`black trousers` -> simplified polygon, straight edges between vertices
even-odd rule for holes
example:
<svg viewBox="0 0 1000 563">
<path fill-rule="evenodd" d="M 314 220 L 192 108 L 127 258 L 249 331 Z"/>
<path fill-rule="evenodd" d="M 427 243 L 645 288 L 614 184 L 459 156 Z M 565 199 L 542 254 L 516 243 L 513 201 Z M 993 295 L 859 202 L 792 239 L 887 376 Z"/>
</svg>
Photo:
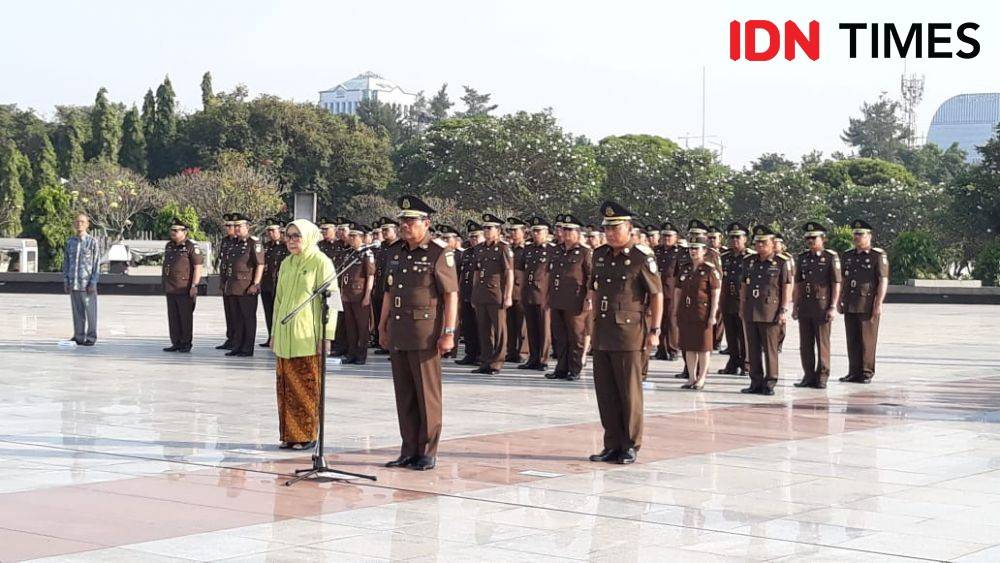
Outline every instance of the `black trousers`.
<svg viewBox="0 0 1000 563">
<path fill-rule="evenodd" d="M 222 297 L 224 310 L 226 326 L 226 343 L 231 345 L 234 341 L 238 314 L 236 306 L 236 296 L 225 295 Z"/>
<path fill-rule="evenodd" d="M 845 313 L 844 316 L 849 364 L 849 375 L 854 378 L 870 378 L 874 377 L 877 339 L 880 316 L 873 316 L 869 313 Z"/>
<path fill-rule="evenodd" d="M 257 325 L 257 317 L 258 295 L 244 295 L 242 296 L 233 296 L 236 310 L 236 325 L 234 333 L 233 349 L 235 351 L 252 354 L 254 350 Z"/>
<path fill-rule="evenodd" d="M 273 313 L 275 297 L 275 293 L 271 291 L 261 291 L 261 302 L 264 309 L 264 313 L 268 334 L 268 340 L 271 340 L 271 333 L 273 322 Z"/>
<path fill-rule="evenodd" d="M 378 327 L 381 316 L 381 313 L 384 301 L 385 292 L 374 289 L 373 288 L 371 301 L 372 319 L 372 330 L 374 341 L 376 346 L 379 346 L 379 332 Z"/>
<path fill-rule="evenodd" d="M 529 353 L 528 363 L 536 364 L 547 364 L 549 352 L 551 331 L 549 311 L 539 304 L 524 304 L 524 313 Z"/>
<path fill-rule="evenodd" d="M 467 301 L 462 301 L 460 308 L 461 335 L 464 340 L 464 352 L 465 356 L 473 359 L 478 362 L 481 352 L 480 340 L 479 339 L 477 318 L 475 309 L 471 303 Z"/>
<path fill-rule="evenodd" d="M 729 358 L 725 367 L 726 371 L 736 373 L 740 369 L 748 370 L 748 364 L 746 348 L 746 341 L 742 319 L 739 313 L 724 313 L 722 318 L 729 352 Z"/>
<path fill-rule="evenodd" d="M 744 325 L 747 341 L 747 351 L 749 358 L 751 387 L 758 390 L 766 388 L 773 389 L 777 382 L 779 374 L 779 341 L 781 329 L 781 324 L 777 322 L 759 322 L 745 321 Z"/>
<path fill-rule="evenodd" d="M 827 321 L 825 317 L 799 317 L 798 323 L 800 342 L 800 357 L 803 369 L 803 382 L 811 384 L 826 384 L 830 374 L 830 354 L 831 322 Z"/>
<path fill-rule="evenodd" d="M 527 345 L 526 339 L 525 316 L 521 301 L 514 301 L 511 306 L 506 311 L 506 318 L 507 346 L 506 355 L 512 357 L 516 356 L 520 358 Z"/>
<path fill-rule="evenodd" d="M 184 294 L 166 294 L 169 331 L 172 346 L 186 348 L 190 348 L 192 344 L 193 322 L 193 314 L 197 300 L 185 292 Z"/>
</svg>

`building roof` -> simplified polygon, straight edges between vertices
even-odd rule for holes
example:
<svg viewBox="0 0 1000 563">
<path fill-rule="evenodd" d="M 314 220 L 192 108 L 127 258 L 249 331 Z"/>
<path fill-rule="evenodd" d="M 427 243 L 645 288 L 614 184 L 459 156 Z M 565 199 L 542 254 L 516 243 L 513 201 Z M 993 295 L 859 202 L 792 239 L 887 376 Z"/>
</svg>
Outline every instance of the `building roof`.
<svg viewBox="0 0 1000 563">
<path fill-rule="evenodd" d="M 940 105 L 933 117 L 928 132 L 927 141 L 936 144 L 943 149 L 947 149 L 952 144 L 957 142 L 967 154 L 966 160 L 970 162 L 979 162 L 981 157 L 975 147 L 982 145 L 994 135 L 996 126 L 1000 121 L 1000 93 L 973 93 L 953 96 Z"/>
<path fill-rule="evenodd" d="M 367 71 L 338 85 L 328 89 L 320 91 L 320 93 L 331 92 L 340 89 L 347 91 L 380 91 L 387 92 L 395 90 L 408 94 L 414 95 L 404 90 L 395 83 L 371 71 Z"/>
</svg>

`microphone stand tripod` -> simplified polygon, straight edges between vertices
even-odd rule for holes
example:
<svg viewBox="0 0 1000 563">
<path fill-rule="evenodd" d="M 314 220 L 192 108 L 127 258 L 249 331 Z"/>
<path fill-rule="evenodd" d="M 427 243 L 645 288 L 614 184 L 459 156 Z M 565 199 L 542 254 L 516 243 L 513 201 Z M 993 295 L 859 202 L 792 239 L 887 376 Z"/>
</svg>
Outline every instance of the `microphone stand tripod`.
<svg viewBox="0 0 1000 563">
<path fill-rule="evenodd" d="M 359 478 L 377 481 L 375 476 L 332 469 L 328 465 L 324 456 L 325 423 L 326 355 L 322 345 L 325 341 L 324 335 L 329 316 L 329 306 L 327 302 L 328 289 L 336 276 L 321 285 L 303 302 L 281 320 L 281 324 L 286 324 L 306 307 L 310 305 L 315 299 L 320 298 L 321 306 L 321 313 L 316 331 L 317 349 L 321 350 L 320 394 L 318 398 L 318 406 L 319 428 L 316 449 L 312 456 L 312 466 L 307 469 L 295 470 L 295 477 L 285 482 L 285 486 L 291 486 L 300 481 L 329 474 L 335 478 Z"/>
</svg>

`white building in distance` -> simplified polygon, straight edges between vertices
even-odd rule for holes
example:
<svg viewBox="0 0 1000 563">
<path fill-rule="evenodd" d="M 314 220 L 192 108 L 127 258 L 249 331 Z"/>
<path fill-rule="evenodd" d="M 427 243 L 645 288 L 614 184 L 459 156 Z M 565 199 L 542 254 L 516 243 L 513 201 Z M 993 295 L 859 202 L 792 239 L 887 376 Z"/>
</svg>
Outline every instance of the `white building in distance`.
<svg viewBox="0 0 1000 563">
<path fill-rule="evenodd" d="M 416 94 L 406 92 L 395 83 L 373 72 L 365 72 L 332 88 L 320 92 L 320 106 L 335 114 L 355 114 L 359 103 L 366 100 L 376 100 L 380 103 L 390 105 L 398 109 L 403 116 L 408 116 L 417 98 Z"/>
</svg>

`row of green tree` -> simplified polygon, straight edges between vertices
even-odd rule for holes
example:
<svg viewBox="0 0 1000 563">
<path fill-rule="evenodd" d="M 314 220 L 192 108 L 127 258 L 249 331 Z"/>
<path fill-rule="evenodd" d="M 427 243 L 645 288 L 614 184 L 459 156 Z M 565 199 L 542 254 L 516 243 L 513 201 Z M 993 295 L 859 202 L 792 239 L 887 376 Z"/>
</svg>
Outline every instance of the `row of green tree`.
<svg viewBox="0 0 1000 563">
<path fill-rule="evenodd" d="M 208 238 L 219 236 L 221 214 L 235 209 L 259 219 L 286 211 L 292 191 L 315 191 L 324 213 L 351 216 L 364 223 L 392 211 L 392 198 L 406 192 L 430 197 L 442 211 L 440 220 L 458 225 L 486 210 L 508 214 L 554 216 L 565 211 L 594 222 L 600 200 L 612 197 L 629 206 L 651 225 L 666 220 L 681 224 L 694 217 L 722 225 L 731 220 L 770 223 L 791 235 L 805 220 L 822 219 L 833 229 L 861 216 L 875 225 L 878 242 L 890 250 L 895 278 L 972 275 L 997 284 L 1000 245 L 995 234 L 1000 221 L 1000 141 L 996 137 L 978 149 L 982 162 L 971 167 L 958 147 L 907 146 L 909 135 L 896 102 L 886 98 L 862 106 L 860 116 L 850 118 L 841 138 L 853 148 L 852 155 L 811 153 L 796 163 L 777 154 L 765 154 L 741 171 L 725 166 L 711 150 L 683 148 L 666 138 L 650 135 L 611 136 L 595 142 L 562 130 L 551 111 L 494 116 L 490 95 L 466 86 L 457 112 L 444 84 L 429 100 L 421 94 L 409 115 L 374 101 L 361 102 L 356 115 L 335 115 L 312 103 L 297 103 L 265 95 L 251 99 L 242 85 L 229 92 L 213 92 L 210 73 L 202 80 L 202 109 L 179 115 L 169 79 L 147 92 L 141 109 L 109 101 L 107 90 L 100 89 L 92 106 L 58 106 L 51 120 L 13 106 L 0 106 L 0 236 L 29 236 L 40 240 L 49 269 L 58 267 L 72 212 L 86 210 L 105 234 L 116 237 L 161 229 L 171 214 L 184 214 Z"/>
</svg>

